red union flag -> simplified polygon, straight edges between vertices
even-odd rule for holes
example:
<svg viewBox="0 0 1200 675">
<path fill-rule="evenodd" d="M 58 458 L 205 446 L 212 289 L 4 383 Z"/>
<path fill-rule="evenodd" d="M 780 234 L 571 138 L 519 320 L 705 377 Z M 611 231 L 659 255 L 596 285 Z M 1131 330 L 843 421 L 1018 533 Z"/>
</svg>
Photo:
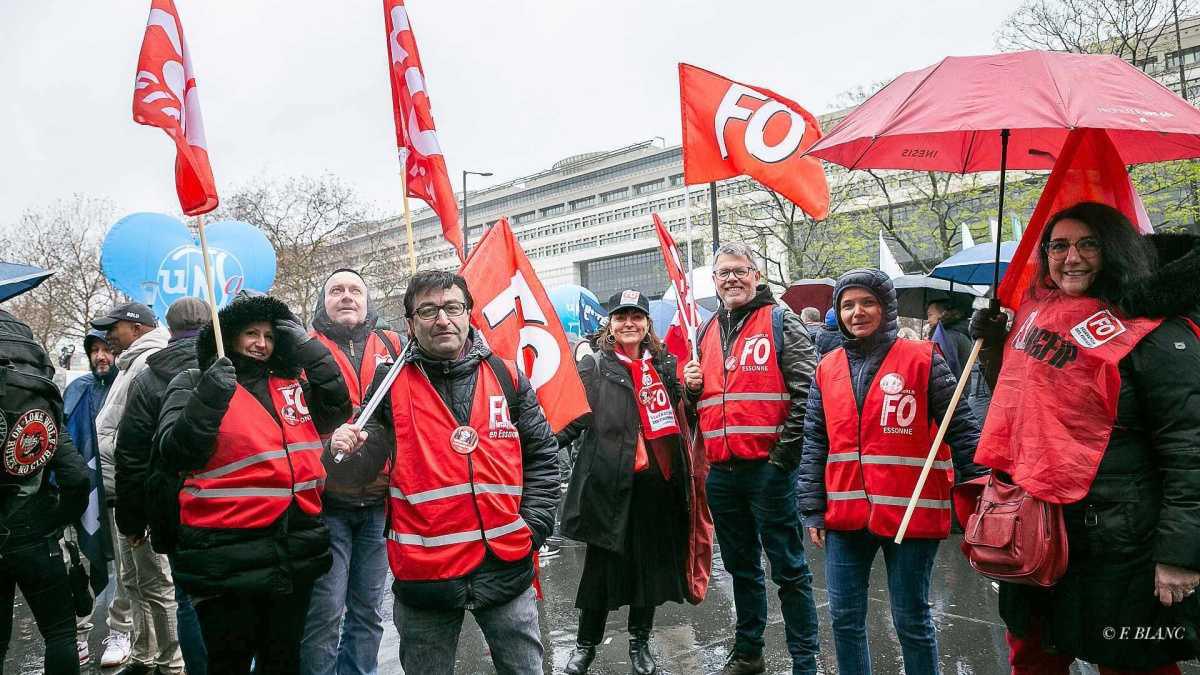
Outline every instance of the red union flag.
<svg viewBox="0 0 1200 675">
<path fill-rule="evenodd" d="M 463 235 L 458 220 L 458 207 L 438 140 L 420 57 L 403 0 L 384 0 L 385 21 L 388 39 L 389 67 L 397 145 L 405 176 L 408 195 L 424 200 L 438 215 L 446 239 L 455 249 L 461 261 L 463 254 Z"/>
<path fill-rule="evenodd" d="M 676 357 L 680 367 L 693 357 L 696 331 L 699 321 L 699 316 L 689 286 L 687 275 L 679 259 L 678 248 L 672 236 L 657 213 L 651 213 L 666 268 L 676 294 L 677 310 L 664 337 L 664 345 Z"/>
<path fill-rule="evenodd" d="M 503 218 L 487 231 L 460 270 L 467 283 L 475 302 L 472 312 L 472 324 L 481 331 L 497 356 L 515 361 L 531 383 L 554 431 L 558 432 L 569 423 L 590 410 L 562 324 L 540 281 L 512 232 L 507 219 Z"/>
<path fill-rule="evenodd" d="M 182 210 L 187 215 L 199 215 L 215 209 L 219 203 L 208 155 L 196 83 L 180 19 L 172 0 L 152 0 L 138 62 L 132 109 L 134 122 L 161 128 L 174 140 L 177 150 L 175 171 L 177 192 Z"/>
<path fill-rule="evenodd" d="M 819 123 L 809 112 L 794 102 L 767 89 L 738 83 L 698 67 L 679 63 L 679 79 L 682 117 L 684 175 L 686 184 L 706 183 L 741 175 L 748 175 L 790 200 L 815 219 L 823 219 L 828 213 L 830 199 L 827 181 L 819 159 L 802 155 L 822 136 Z"/>
</svg>

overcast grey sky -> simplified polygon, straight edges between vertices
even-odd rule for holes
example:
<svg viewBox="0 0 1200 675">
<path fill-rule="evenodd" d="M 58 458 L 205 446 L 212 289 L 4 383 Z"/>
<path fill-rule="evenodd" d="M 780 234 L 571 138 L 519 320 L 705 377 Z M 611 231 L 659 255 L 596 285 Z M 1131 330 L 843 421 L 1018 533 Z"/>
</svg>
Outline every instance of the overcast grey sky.
<svg viewBox="0 0 1200 675">
<path fill-rule="evenodd" d="M 410 0 L 407 4 L 423 61 L 440 140 L 456 187 L 462 168 L 495 172 L 494 179 L 473 179 L 472 189 L 539 171 L 561 158 L 581 152 L 609 149 L 660 136 L 673 145 L 681 139 L 675 63 L 683 60 L 748 83 L 769 87 L 818 113 L 831 109 L 840 92 L 925 66 L 945 56 L 993 52 L 996 26 L 1017 6 L 1017 0 L 851 0 L 811 2 L 796 0 L 512 0 L 505 2 Z M 176 0 L 192 55 L 218 191 L 227 190 L 256 177 L 332 173 L 346 180 L 383 214 L 397 213 L 400 204 L 382 8 L 380 0 Z M 0 227 L 12 222 L 24 211 L 76 192 L 112 198 L 122 213 L 145 210 L 179 213 L 173 182 L 174 147 L 162 131 L 131 122 L 132 85 L 150 0 L 99 0 L 84 2 L 1 0 L 0 17 Z"/>
</svg>

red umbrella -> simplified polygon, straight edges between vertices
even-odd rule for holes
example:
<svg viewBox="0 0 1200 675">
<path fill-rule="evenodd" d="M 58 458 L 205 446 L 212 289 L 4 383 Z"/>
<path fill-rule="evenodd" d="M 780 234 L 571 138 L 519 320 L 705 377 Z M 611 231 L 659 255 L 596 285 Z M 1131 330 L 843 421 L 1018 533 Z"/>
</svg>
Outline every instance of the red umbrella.
<svg viewBox="0 0 1200 675">
<path fill-rule="evenodd" d="M 832 306 L 832 293 L 835 286 L 835 279 L 824 277 L 826 278 L 804 279 L 796 280 L 789 286 L 780 298 L 787 305 L 798 315 L 803 308 L 810 306 L 815 307 L 823 314 Z"/>
</svg>

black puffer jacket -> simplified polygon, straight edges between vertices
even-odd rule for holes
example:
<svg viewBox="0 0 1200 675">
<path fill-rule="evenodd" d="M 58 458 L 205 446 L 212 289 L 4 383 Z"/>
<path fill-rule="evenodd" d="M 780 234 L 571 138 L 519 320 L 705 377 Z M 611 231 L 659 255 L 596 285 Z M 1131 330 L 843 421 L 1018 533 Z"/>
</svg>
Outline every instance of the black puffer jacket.
<svg viewBox="0 0 1200 675">
<path fill-rule="evenodd" d="M 873 268 L 848 271 L 839 279 L 834 293 L 835 307 L 846 288 L 863 286 L 880 298 L 885 310 L 882 326 L 875 334 L 856 339 L 838 319 L 843 336 L 857 407 L 861 411 L 865 397 L 884 359 L 897 339 L 898 304 L 894 288 L 886 274 Z M 823 527 L 826 507 L 825 469 L 829 446 L 822 396 L 818 384 L 814 381 L 810 392 L 804 432 L 804 450 L 797 483 L 797 499 L 806 527 Z M 958 482 L 986 473 L 986 469 L 974 464 L 972 460 L 979 438 L 979 425 L 963 396 L 959 401 L 944 441 L 951 447 Z M 934 350 L 928 386 L 928 409 L 934 421 L 940 424 L 957 384 L 957 380 L 940 354 Z"/>
<path fill-rule="evenodd" d="M 769 461 L 787 472 L 792 471 L 800 461 L 802 446 L 805 410 L 817 358 L 812 339 L 800 318 L 788 308 L 780 306 L 782 313 L 782 345 L 777 345 L 782 373 L 790 395 L 789 410 L 779 440 L 769 453 Z M 722 336 L 722 354 L 700 354 L 701 360 L 718 359 L 723 362 L 729 356 L 728 349 L 735 342 L 749 314 L 764 306 L 778 306 L 768 286 L 764 284 L 757 287 L 755 296 L 749 303 L 732 311 L 721 308 L 706 325 L 705 332 L 718 329 Z M 701 393 L 687 391 L 687 398 L 692 413 Z M 698 340 L 701 344 L 705 341 L 702 335 Z"/>
<path fill-rule="evenodd" d="M 845 336 L 841 333 L 839 329 L 829 327 L 824 325 L 816 329 L 814 341 L 819 360 L 829 353 L 842 346 L 845 340 Z"/>
<path fill-rule="evenodd" d="M 222 529 L 181 526 L 174 567 L 175 578 L 192 595 L 212 595 L 230 592 L 291 593 L 295 585 L 309 584 L 331 567 L 329 534 L 320 517 L 308 516 L 294 504 L 271 526 L 259 529 Z M 303 370 L 308 380 L 302 380 L 304 395 L 317 432 L 328 435 L 349 416 L 349 399 L 339 370 L 325 346 L 313 339 L 296 348 L 286 334 L 277 334 L 273 356 L 264 364 L 237 354 L 231 344 L 240 330 L 251 322 L 293 318 L 285 304 L 266 295 L 237 299 L 219 313 L 227 356 L 235 363 L 238 383 L 256 397 L 278 419 L 267 385 L 268 374 L 294 379 Z M 227 411 L 232 388 L 223 400 L 204 400 L 194 391 L 202 372 L 216 359 L 212 328 L 207 325 L 196 339 L 198 368 L 185 371 L 170 382 L 160 418 L 156 442 L 166 469 L 183 473 L 201 470 L 214 452 L 220 425 Z"/>
<path fill-rule="evenodd" d="M 128 536 L 141 536 L 145 534 L 148 524 L 147 508 L 155 508 L 146 502 L 146 489 L 149 475 L 154 435 L 168 386 L 179 373 L 197 367 L 196 336 L 172 340 L 167 347 L 149 356 L 146 362 L 147 368 L 130 383 L 125 411 L 119 426 L 114 455 L 116 467 L 116 523 L 121 534 Z"/>
<path fill-rule="evenodd" d="M 558 445 L 528 378 L 520 373 L 516 387 L 516 404 L 509 414 L 517 429 L 522 449 L 523 485 L 519 513 L 531 529 L 534 552 L 553 533 L 556 506 L 560 493 L 557 463 Z M 442 581 L 395 581 L 393 590 L 400 601 L 411 606 L 429 608 L 487 607 L 507 602 L 530 587 L 534 574 L 532 556 L 516 562 L 503 562 L 489 553 L 479 568 L 464 577 Z M 435 390 L 460 424 L 469 424 L 478 371 L 489 367 L 484 361 L 492 351 L 478 332 L 471 328 L 468 338 L 470 344 L 464 356 L 453 361 L 433 359 L 420 350 L 415 340 L 409 342 L 401 358 L 407 363 L 419 364 Z M 389 393 L 365 427 L 368 439 L 360 451 L 347 457 L 342 463 L 358 472 L 357 480 L 366 480 L 378 474 L 393 453 L 405 451 L 396 447 L 391 414 L 391 398 Z M 374 379 L 377 384 L 385 378 L 386 366 L 381 366 Z"/>
<path fill-rule="evenodd" d="M 634 467 L 639 415 L 628 368 L 609 352 L 597 350 L 596 355 L 584 357 L 577 366 L 593 411 L 571 423 L 557 435 L 559 446 L 581 439 L 562 513 L 562 535 L 622 554 L 625 545 L 634 485 Z M 683 388 L 676 376 L 676 359 L 667 352 L 652 361 L 674 407 L 683 395 Z M 689 479 L 685 471 L 676 471 L 672 476 L 671 485 L 681 504 L 686 504 Z M 672 436 L 677 457 L 673 466 L 686 467 L 687 461 L 680 436 Z M 677 524 L 682 530 L 688 527 L 686 521 Z"/>
<path fill-rule="evenodd" d="M 1185 235 L 1151 235 L 1159 260 L 1158 272 L 1148 283 L 1127 289 L 1115 300 L 1133 316 L 1167 318 L 1118 363 L 1121 380 L 1115 427 L 1088 494 L 1080 502 L 1064 506 L 1070 560 L 1067 573 L 1050 592 L 1001 583 L 1000 612 L 1010 630 L 1021 636 L 1029 629 L 1030 616 L 1046 617 L 1045 641 L 1065 653 L 1112 668 L 1146 670 L 1200 654 L 1195 632 L 1200 623 L 1200 594 L 1167 609 L 1154 596 L 1154 568 L 1157 562 L 1200 571 L 1200 339 L 1182 317 L 1200 321 L 1200 237 Z M 1107 639 L 1106 628 L 1139 627 L 1187 627 L 1192 641 Z"/>
</svg>

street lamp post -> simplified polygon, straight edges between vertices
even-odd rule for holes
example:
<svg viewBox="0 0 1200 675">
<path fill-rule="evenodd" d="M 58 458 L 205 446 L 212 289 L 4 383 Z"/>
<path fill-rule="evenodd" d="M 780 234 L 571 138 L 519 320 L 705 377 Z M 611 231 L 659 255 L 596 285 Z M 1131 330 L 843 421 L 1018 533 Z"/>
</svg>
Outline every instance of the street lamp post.
<svg viewBox="0 0 1200 675">
<path fill-rule="evenodd" d="M 493 175 L 491 172 L 481 172 L 462 170 L 462 199 L 463 235 L 464 257 L 469 251 L 469 235 L 467 183 L 467 175 L 474 175 L 484 177 L 489 177 Z"/>
</svg>

